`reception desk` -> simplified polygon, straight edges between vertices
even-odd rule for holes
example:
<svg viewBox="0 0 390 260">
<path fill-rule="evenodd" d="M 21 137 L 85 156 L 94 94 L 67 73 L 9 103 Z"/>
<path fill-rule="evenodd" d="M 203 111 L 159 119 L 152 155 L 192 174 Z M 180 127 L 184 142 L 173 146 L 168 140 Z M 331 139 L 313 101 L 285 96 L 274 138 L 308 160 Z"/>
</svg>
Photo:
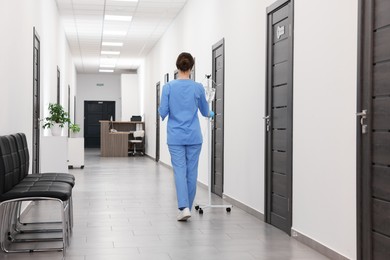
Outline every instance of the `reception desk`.
<svg viewBox="0 0 390 260">
<path fill-rule="evenodd" d="M 132 138 L 132 134 L 137 130 L 145 130 L 144 122 L 138 121 L 100 121 L 101 127 L 100 135 L 101 141 L 101 157 L 127 157 L 129 148 L 129 138 Z M 115 131 L 111 131 L 112 128 Z"/>
</svg>

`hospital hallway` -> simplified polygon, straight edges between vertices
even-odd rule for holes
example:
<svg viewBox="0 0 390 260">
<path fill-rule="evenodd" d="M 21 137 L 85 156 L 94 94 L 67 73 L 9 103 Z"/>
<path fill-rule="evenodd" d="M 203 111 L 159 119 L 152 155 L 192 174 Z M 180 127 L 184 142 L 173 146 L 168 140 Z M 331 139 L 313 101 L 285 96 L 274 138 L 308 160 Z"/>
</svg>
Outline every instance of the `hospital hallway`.
<svg viewBox="0 0 390 260">
<path fill-rule="evenodd" d="M 256 259 L 277 260 L 291 259 L 302 260 L 329 259 L 284 233 L 236 207 L 229 213 L 222 209 L 205 209 L 203 216 L 194 211 L 188 222 L 177 222 L 176 217 L 177 212 L 174 181 L 171 169 L 146 157 L 108 158 L 100 157 L 99 149 L 87 149 L 85 166 L 83 170 L 77 169 L 69 170 L 76 178 L 76 184 L 73 192 L 74 214 L 74 225 L 70 245 L 67 249 L 65 258 L 62 258 L 62 252 L 27 253 L 9 254 L 0 253 L 0 259 L 27 260 L 55 260 L 59 259 L 74 260 L 175 260 L 183 259 L 222 260 L 252 260 Z M 47 207 L 48 205 L 40 204 L 29 209 L 27 214 L 23 216 L 26 221 L 39 216 L 41 220 L 55 217 Z M 196 202 L 205 204 L 208 200 L 208 191 L 203 187 L 198 187 Z M 215 203 L 226 203 L 218 197 L 213 197 Z M 44 245 L 50 247 L 54 242 L 49 242 Z"/>
</svg>

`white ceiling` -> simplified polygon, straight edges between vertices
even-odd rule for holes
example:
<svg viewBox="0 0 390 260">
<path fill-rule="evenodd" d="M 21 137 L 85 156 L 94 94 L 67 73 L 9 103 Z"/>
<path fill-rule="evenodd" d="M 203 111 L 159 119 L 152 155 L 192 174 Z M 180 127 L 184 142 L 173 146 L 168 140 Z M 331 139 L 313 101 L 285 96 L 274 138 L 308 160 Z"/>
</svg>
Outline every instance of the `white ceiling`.
<svg viewBox="0 0 390 260">
<path fill-rule="evenodd" d="M 62 18 L 65 31 L 70 47 L 75 65 L 79 73 L 99 73 L 100 64 L 115 64 L 114 73 L 119 73 L 124 70 L 134 70 L 138 68 L 141 59 L 145 57 L 161 37 L 184 6 L 188 0 L 138 0 L 138 2 L 134 2 L 115 0 L 56 0 L 59 12 Z M 131 22 L 111 21 L 104 20 L 104 15 L 117 15 L 132 16 Z M 103 33 L 103 31 L 123 31 L 127 35 L 119 36 L 111 36 Z M 123 42 L 123 47 L 102 46 L 102 42 Z M 103 55 L 100 51 L 120 51 L 120 55 Z"/>
</svg>

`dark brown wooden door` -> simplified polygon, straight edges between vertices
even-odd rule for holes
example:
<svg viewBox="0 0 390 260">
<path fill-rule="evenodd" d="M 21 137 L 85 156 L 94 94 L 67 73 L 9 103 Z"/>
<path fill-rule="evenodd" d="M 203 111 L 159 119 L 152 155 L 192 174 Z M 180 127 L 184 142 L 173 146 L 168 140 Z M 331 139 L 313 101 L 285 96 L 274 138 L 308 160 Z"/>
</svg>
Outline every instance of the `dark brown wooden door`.
<svg viewBox="0 0 390 260">
<path fill-rule="evenodd" d="M 213 45 L 212 50 L 212 79 L 214 83 L 215 91 L 215 98 L 213 102 L 213 111 L 215 112 L 215 116 L 213 121 L 212 132 L 212 158 L 211 162 L 212 166 L 212 192 L 222 197 L 223 192 L 224 170 L 224 100 L 224 39 Z"/>
<path fill-rule="evenodd" d="M 360 12 L 360 40 L 359 57 L 360 57 L 358 112 L 357 128 L 358 134 L 358 167 L 358 188 L 358 258 L 363 260 L 380 260 L 390 259 L 390 14 L 390 0 L 360 0 Z"/>
<path fill-rule="evenodd" d="M 267 68 L 267 92 L 265 126 L 266 132 L 266 221 L 289 234 L 291 233 L 292 217 L 292 148 L 292 95 L 293 91 L 292 70 L 293 63 L 292 62 L 292 5 L 290 1 L 278 1 L 276 4 L 268 8 L 268 45 Z"/>
<path fill-rule="evenodd" d="M 160 83 L 159 81 L 156 85 L 156 150 L 155 161 L 158 162 L 160 157 L 160 116 L 158 110 L 158 109 L 160 105 Z M 166 81 L 165 83 L 167 83 Z"/>
<path fill-rule="evenodd" d="M 110 120 L 111 116 L 113 121 L 115 121 L 115 101 L 84 101 L 84 132 L 85 148 L 100 148 L 100 120 Z"/>
<path fill-rule="evenodd" d="M 32 138 L 33 142 L 32 147 L 32 173 L 34 174 L 40 172 L 40 39 L 34 26 L 33 32 L 34 36 L 33 37 L 33 134 Z"/>
</svg>

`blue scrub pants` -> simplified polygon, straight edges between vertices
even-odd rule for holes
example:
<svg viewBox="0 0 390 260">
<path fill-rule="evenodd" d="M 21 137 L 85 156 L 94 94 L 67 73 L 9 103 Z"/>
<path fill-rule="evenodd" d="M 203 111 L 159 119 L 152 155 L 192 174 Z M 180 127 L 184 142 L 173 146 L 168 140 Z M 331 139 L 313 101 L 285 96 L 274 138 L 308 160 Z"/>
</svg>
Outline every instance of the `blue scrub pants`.
<svg viewBox="0 0 390 260">
<path fill-rule="evenodd" d="M 198 162 L 202 144 L 195 145 L 168 145 L 171 157 L 171 162 L 173 167 L 175 180 L 176 189 L 178 205 L 178 209 L 187 207 L 191 210 L 195 196 L 196 192 L 198 171 Z"/>
</svg>

